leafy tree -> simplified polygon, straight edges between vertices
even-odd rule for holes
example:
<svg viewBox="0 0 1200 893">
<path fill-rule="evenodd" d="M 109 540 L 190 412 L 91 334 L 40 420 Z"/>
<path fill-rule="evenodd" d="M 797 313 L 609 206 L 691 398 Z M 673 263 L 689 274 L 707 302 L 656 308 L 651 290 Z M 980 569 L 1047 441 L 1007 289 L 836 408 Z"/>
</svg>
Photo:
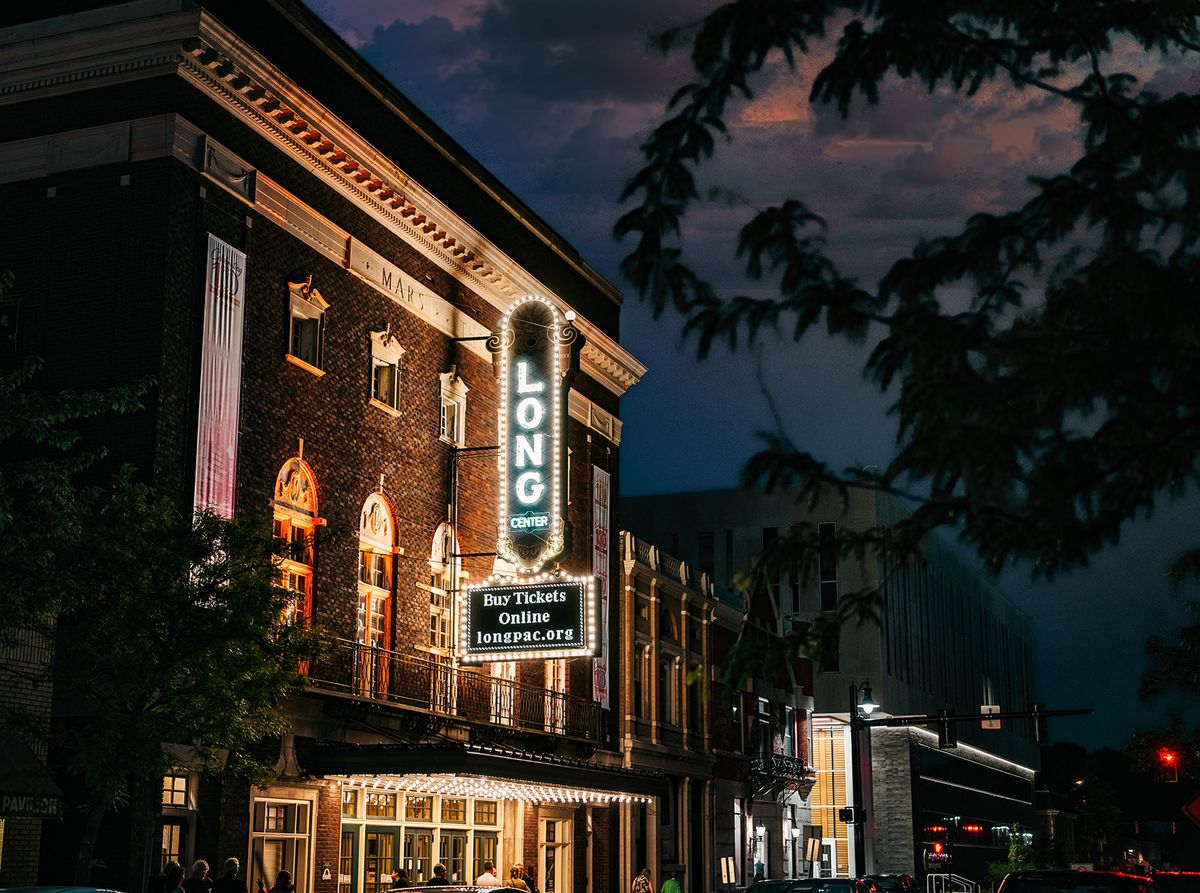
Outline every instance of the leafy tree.
<svg viewBox="0 0 1200 893">
<path fill-rule="evenodd" d="M 656 40 L 665 53 L 689 44 L 695 77 L 675 93 L 665 119 L 643 145 L 645 162 L 622 196 L 637 201 L 616 224 L 616 234 L 637 240 L 621 268 L 658 315 L 673 306 L 702 357 L 719 341 L 736 348 L 771 331 L 799 340 L 821 324 L 832 337 L 875 340 L 863 373 L 892 403 L 900 427 L 894 459 L 874 477 L 834 468 L 774 433 L 743 470 L 746 483 L 795 487 L 800 499 L 813 499 L 825 487 L 870 486 L 910 500 L 912 516 L 894 526 L 843 537 L 841 549 L 910 555 L 929 531 L 948 525 L 994 569 L 1012 560 L 1028 560 L 1039 575 L 1082 564 L 1103 545 L 1116 542 L 1123 522 L 1149 514 L 1160 499 L 1182 496 L 1198 482 L 1200 344 L 1200 97 L 1190 92 L 1161 97 L 1138 82 L 1128 50 L 1192 71 L 1200 52 L 1200 20 L 1194 0 L 776 0 L 732 0 L 695 24 L 667 31 Z M 810 102 L 834 105 L 845 116 L 855 96 L 876 104 L 885 79 L 913 80 L 970 101 L 982 87 L 1000 79 L 1045 98 L 1077 117 L 1083 138 L 1077 160 L 1053 175 L 1031 179 L 1034 197 L 1004 214 L 976 214 L 957 232 L 922 241 L 873 284 L 859 282 L 827 256 L 824 218 L 797 197 L 754 212 L 739 233 L 735 250 L 748 280 L 777 292 L 769 298 L 721 292 L 688 264 L 680 239 L 682 223 L 699 198 L 696 170 L 714 154 L 733 101 L 752 101 L 752 80 L 768 61 L 781 57 L 788 66 L 837 28 L 836 50 L 812 82 Z M 801 526 L 764 553 L 753 572 L 762 581 L 795 564 L 812 569 L 816 531 Z M 1177 575 L 1200 572 L 1200 550 L 1191 550 L 1174 565 Z M 864 591 L 842 613 L 871 616 L 876 600 Z M 793 647 L 811 648 L 824 634 L 820 622 L 792 639 Z M 944 301 L 948 289 L 970 293 L 969 306 Z"/>
<path fill-rule="evenodd" d="M 55 615 L 79 588 L 61 557 L 84 533 L 78 479 L 104 457 L 103 447 L 84 448 L 76 424 L 104 416 L 135 411 L 150 384 L 147 380 L 105 391 L 46 393 L 35 389 L 43 361 L 34 357 L 0 371 L 0 619 L 0 648 L 52 639 Z M 47 730 L 42 713 L 0 696 L 0 728 L 28 741 L 43 740 Z M 48 668 L 25 661 L 4 660 L 3 684 L 45 684 Z M 0 302 L 11 292 L 15 281 L 10 273 L 0 274 Z"/>
<path fill-rule="evenodd" d="M 151 382 L 144 381 L 113 390 L 47 393 L 35 390 L 36 379 L 45 364 L 34 356 L 13 367 L 0 370 L 0 616 L 5 617 L 4 634 L 25 626 L 41 626 L 72 590 L 63 584 L 63 568 L 55 562 L 63 546 L 80 536 L 78 476 L 106 454 L 102 447 L 83 448 L 75 423 L 114 413 L 126 413 L 137 409 Z M 11 273 L 0 274 L 0 300 L 4 299 L 14 285 Z"/>
<path fill-rule="evenodd" d="M 1002 861 L 996 861 L 988 863 L 985 870 L 986 883 L 994 890 L 1006 874 L 1015 871 L 1022 871 L 1040 867 L 1036 862 L 1032 848 L 1025 838 L 1023 830 L 1019 824 L 1014 824 L 1011 829 L 1007 858 Z"/>
<path fill-rule="evenodd" d="M 300 683 L 298 664 L 319 654 L 324 637 L 317 631 L 280 623 L 289 594 L 277 584 L 277 546 L 264 519 L 228 520 L 208 514 L 191 519 L 125 470 L 111 487 L 92 493 L 89 535 L 68 558 L 87 585 L 61 614 L 57 667 L 61 712 L 66 718 L 55 730 L 67 755 L 68 768 L 87 790 L 86 818 L 75 871 L 77 884 L 88 881 L 97 836 L 106 810 L 126 797 L 132 783 L 157 782 L 172 764 L 161 743 L 177 743 L 194 748 L 196 761 L 213 768 L 226 757 L 241 774 L 262 782 L 272 770 L 255 756 L 255 745 L 288 728 L 281 702 Z"/>
</svg>

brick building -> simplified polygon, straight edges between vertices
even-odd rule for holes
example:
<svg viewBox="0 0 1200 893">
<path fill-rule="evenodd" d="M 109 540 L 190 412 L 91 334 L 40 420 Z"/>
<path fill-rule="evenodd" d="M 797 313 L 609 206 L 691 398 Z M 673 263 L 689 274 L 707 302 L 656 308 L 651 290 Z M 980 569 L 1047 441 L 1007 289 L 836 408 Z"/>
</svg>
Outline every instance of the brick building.
<svg viewBox="0 0 1200 893">
<path fill-rule="evenodd" d="M 608 492 L 618 492 L 619 397 L 645 370 L 618 342 L 620 296 L 557 235 L 298 2 L 291 0 L 137 0 L 120 4 L 69 0 L 0 11 L 0 195 L 4 256 L 19 286 L 3 317 L 19 354 L 46 358 L 46 386 L 107 386 L 151 375 L 158 383 L 146 410 L 104 430 L 107 446 L 184 504 L 271 518 L 277 534 L 297 544 L 283 570 L 294 622 L 319 622 L 339 638 L 332 656 L 308 668 L 312 686 L 288 705 L 294 728 L 279 747 L 276 784 L 266 790 L 196 772 L 178 747 L 177 769 L 105 830 L 93 882 L 134 891 L 168 858 L 242 859 L 250 884 L 287 866 L 302 893 L 378 893 L 396 866 L 425 881 L 438 860 L 458 879 L 475 878 L 485 860 L 525 864 L 546 893 L 588 893 L 615 890 L 622 804 L 655 803 L 665 787 L 661 774 L 621 764 L 619 700 L 620 642 L 606 642 L 607 664 L 587 657 L 460 662 L 464 588 L 516 567 L 496 551 L 501 518 L 497 420 L 505 406 L 491 334 L 503 331 L 528 295 L 545 305 L 561 366 L 561 444 L 563 551 L 552 561 L 567 573 L 617 580 L 617 555 L 609 553 Z M 43 826 L 40 880 L 67 881 L 77 829 L 69 820 Z M 594 619 L 605 633 L 616 610 L 615 588 Z M 326 524 L 352 533 L 314 546 L 312 533 Z"/>
<path fill-rule="evenodd" d="M 807 877 L 804 848 L 811 827 L 806 800 L 815 780 L 810 761 L 812 667 L 806 659 L 782 668 L 777 678 L 749 678 L 731 690 L 721 678 L 721 663 L 741 637 L 750 636 L 767 648 L 779 636 L 777 609 L 764 592 L 747 604 L 742 597 L 714 586 L 710 571 L 702 571 L 626 531 L 621 538 L 621 590 L 620 641 L 626 644 L 620 703 L 627 705 L 620 732 L 626 765 L 655 769 L 667 777 L 669 789 L 655 816 L 648 806 L 629 805 L 630 821 L 624 826 L 622 881 L 647 864 L 677 875 L 685 890 L 702 893 L 728 885 L 747 886 L 758 871 L 771 878 Z"/>
</svg>

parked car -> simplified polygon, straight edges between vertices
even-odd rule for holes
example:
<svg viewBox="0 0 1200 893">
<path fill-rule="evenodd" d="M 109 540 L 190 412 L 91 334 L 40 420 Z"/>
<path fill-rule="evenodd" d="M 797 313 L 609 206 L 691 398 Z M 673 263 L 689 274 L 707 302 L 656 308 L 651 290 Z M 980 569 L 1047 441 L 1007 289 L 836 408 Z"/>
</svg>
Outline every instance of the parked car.
<svg viewBox="0 0 1200 893">
<path fill-rule="evenodd" d="M 914 878 L 909 874 L 887 873 L 883 874 L 866 875 L 865 879 L 872 881 L 881 893 L 917 893 L 918 887 Z"/>
<path fill-rule="evenodd" d="M 116 890 L 86 886 L 64 885 L 47 885 L 43 886 L 32 886 L 0 888 L 0 893 L 121 893 Z"/>
<path fill-rule="evenodd" d="M 876 886 L 869 878 L 811 878 L 809 879 L 776 879 L 760 881 L 747 888 L 747 893 L 878 893 Z"/>
<path fill-rule="evenodd" d="M 1159 888 L 1150 877 L 1119 872 L 1055 870 L 1015 871 L 1005 876 L 996 893 L 1159 893 Z"/>
</svg>

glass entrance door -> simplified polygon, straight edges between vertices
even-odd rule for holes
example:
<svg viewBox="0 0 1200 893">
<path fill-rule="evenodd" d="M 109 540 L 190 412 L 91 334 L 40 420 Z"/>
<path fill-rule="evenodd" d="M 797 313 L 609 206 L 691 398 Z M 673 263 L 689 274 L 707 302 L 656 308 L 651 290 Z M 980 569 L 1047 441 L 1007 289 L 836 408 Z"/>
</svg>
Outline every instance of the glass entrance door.
<svg viewBox="0 0 1200 893">
<path fill-rule="evenodd" d="M 364 893 L 382 893 L 392 887 L 391 873 L 398 867 L 397 859 L 398 853 L 398 831 L 389 829 L 368 828 L 366 832 L 364 852 Z"/>
<path fill-rule="evenodd" d="M 403 864 L 413 885 L 426 884 L 432 875 L 433 830 L 409 830 L 404 833 L 404 860 Z"/>
<path fill-rule="evenodd" d="M 572 819 L 542 818 L 539 822 L 539 864 L 542 893 L 571 893 L 572 865 L 570 844 L 572 837 Z"/>
<path fill-rule="evenodd" d="M 467 832 L 451 832 L 443 831 L 440 836 L 440 862 L 447 867 L 447 877 L 451 882 L 460 883 L 469 882 L 474 879 L 466 877 Z"/>
</svg>

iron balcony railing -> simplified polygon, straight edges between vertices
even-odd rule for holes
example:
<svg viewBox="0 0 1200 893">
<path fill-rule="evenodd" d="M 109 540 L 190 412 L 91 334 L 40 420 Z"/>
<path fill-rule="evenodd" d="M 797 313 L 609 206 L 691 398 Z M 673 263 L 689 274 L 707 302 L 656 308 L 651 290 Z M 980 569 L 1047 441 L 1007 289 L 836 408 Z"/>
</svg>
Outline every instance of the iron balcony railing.
<svg viewBox="0 0 1200 893">
<path fill-rule="evenodd" d="M 777 796 L 790 791 L 796 792 L 803 798 L 807 798 L 816 780 L 815 770 L 800 759 L 779 754 L 753 756 L 750 765 L 750 779 L 755 788 L 756 794 L 760 796 Z"/>
<path fill-rule="evenodd" d="M 308 680 L 316 687 L 453 717 L 468 722 L 523 731 L 532 731 L 593 742 L 600 742 L 600 709 L 593 701 L 492 676 L 478 669 L 459 667 L 449 662 L 410 653 L 404 653 L 339 638 L 332 652 L 311 667 Z"/>
</svg>

